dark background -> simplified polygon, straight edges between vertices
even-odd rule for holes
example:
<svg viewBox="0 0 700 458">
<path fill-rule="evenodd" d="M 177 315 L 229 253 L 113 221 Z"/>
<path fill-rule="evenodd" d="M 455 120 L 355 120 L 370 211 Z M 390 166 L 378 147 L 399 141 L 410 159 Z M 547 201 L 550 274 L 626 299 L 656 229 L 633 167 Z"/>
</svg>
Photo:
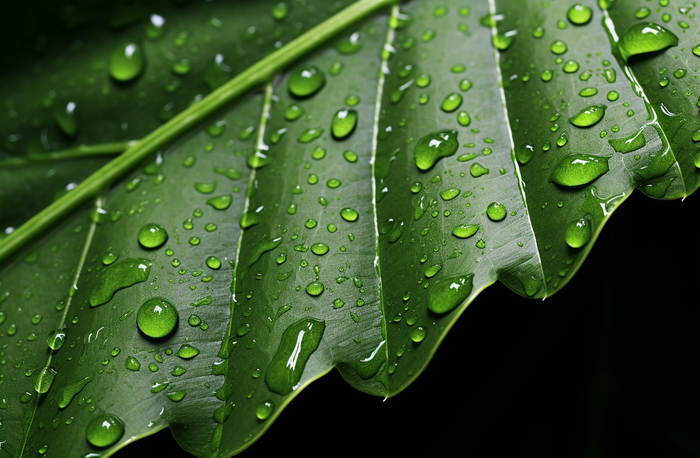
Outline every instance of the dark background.
<svg viewBox="0 0 700 458">
<path fill-rule="evenodd" d="M 345 383 L 336 370 L 312 384 L 291 403 L 261 439 L 239 455 L 243 457 L 281 455 L 297 452 L 375 456 L 387 454 L 394 456 L 570 456 L 601 457 L 633 456 L 700 457 L 700 370 L 695 257 L 700 211 L 700 197 L 668 202 L 655 201 L 635 192 L 613 215 L 582 268 L 562 291 L 543 302 L 521 298 L 498 283 L 482 293 L 457 322 L 423 374 L 406 390 L 388 401 L 358 392 Z M 149 456 L 154 449 L 170 457 L 186 457 L 167 429 L 118 452 L 115 457 Z"/>
</svg>

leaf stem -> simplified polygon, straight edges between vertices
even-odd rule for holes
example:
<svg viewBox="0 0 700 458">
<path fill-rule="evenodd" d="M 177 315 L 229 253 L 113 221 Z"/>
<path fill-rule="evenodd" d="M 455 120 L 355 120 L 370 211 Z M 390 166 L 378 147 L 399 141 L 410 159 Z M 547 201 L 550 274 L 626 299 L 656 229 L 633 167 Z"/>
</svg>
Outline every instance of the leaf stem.
<svg viewBox="0 0 700 458">
<path fill-rule="evenodd" d="M 0 169 L 18 168 L 40 164 L 51 163 L 80 158 L 117 155 L 134 146 L 138 143 L 138 139 L 129 141 L 109 143 L 96 145 L 81 145 L 77 147 L 64 150 L 40 154 L 29 154 L 25 157 L 13 158 L 0 161 Z"/>
<path fill-rule="evenodd" d="M 359 21 L 380 9 L 398 3 L 398 0 L 361 0 L 353 4 L 256 63 L 197 103 L 191 106 L 157 129 L 86 179 L 72 191 L 57 200 L 22 225 L 0 243 L 0 263 L 31 240 L 45 229 L 54 225 L 66 214 L 75 209 L 123 176 L 151 153 L 161 148 L 201 122 L 209 116 L 244 93 L 271 80 L 273 76 L 289 67 L 293 63 L 349 26 Z"/>
</svg>

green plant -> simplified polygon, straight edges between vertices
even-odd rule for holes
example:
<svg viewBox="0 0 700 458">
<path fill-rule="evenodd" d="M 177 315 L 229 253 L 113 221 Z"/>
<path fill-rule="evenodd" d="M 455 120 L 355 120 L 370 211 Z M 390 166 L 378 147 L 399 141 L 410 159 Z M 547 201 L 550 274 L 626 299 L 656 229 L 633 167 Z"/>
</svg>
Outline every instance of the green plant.
<svg viewBox="0 0 700 458">
<path fill-rule="evenodd" d="M 524 297 L 545 298 L 562 288 L 579 268 L 612 211 L 636 188 L 655 198 L 679 198 L 697 189 L 694 71 L 696 45 L 685 31 L 698 29 L 695 18 L 681 9 L 683 20 L 667 24 L 665 10 L 636 12 L 639 5 L 620 1 L 613 9 L 508 1 L 473 4 L 413 2 L 366 0 L 314 5 L 291 3 L 190 4 L 116 5 L 113 10 L 94 9 L 90 3 L 60 10 L 63 41 L 36 41 L 37 56 L 17 58 L 11 78 L 35 72 L 30 88 L 5 84 L 8 110 L 2 167 L 8 204 L 0 210 L 8 234 L 0 246 L 5 265 L 0 281 L 4 367 L 1 449 L 16 457 L 49 446 L 50 452 L 71 457 L 102 449 L 105 456 L 131 440 L 169 426 L 185 449 L 203 456 L 227 455 L 252 444 L 303 386 L 337 366 L 350 385 L 378 396 L 394 396 L 416 378 L 468 302 L 497 279 Z M 124 421 L 126 433 L 105 450 L 82 441 L 89 421 L 109 413 Z M 143 308 L 180 311 L 177 330 L 139 318 Z M 67 324 L 64 348 L 44 348 L 44 335 Z M 112 30 L 96 30 L 84 24 L 104 20 Z M 79 440 L 54 442 L 63 433 Z M 65 193 L 65 183 L 83 183 Z M 56 60 L 52 46 L 65 50 Z M 58 159 L 45 151 L 63 150 Z"/>
</svg>

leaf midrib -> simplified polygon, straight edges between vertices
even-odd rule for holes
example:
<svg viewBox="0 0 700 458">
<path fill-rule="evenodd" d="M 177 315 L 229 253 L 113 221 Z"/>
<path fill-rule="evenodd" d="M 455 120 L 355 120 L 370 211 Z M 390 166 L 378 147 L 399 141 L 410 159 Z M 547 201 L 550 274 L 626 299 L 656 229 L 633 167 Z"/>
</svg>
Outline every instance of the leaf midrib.
<svg viewBox="0 0 700 458">
<path fill-rule="evenodd" d="M 256 63 L 200 101 L 181 112 L 168 122 L 155 130 L 122 154 L 87 178 L 74 189 L 57 200 L 22 225 L 0 243 L 0 263 L 2 262 L 45 230 L 58 222 L 67 214 L 77 208 L 92 197 L 96 196 L 138 164 L 149 155 L 198 125 L 213 113 L 255 87 L 265 84 L 277 74 L 348 27 L 358 22 L 382 8 L 397 4 L 399 0 L 359 0 Z"/>
</svg>

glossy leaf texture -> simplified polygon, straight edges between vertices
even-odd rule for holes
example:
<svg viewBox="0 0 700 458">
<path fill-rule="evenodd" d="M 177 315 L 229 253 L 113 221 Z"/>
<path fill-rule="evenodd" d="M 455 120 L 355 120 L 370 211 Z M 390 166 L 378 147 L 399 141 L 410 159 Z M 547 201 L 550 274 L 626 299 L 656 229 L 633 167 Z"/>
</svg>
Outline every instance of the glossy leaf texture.
<svg viewBox="0 0 700 458">
<path fill-rule="evenodd" d="M 184 449 L 200 457 L 227 457 L 251 445 L 305 386 L 336 367 L 348 383 L 364 392 L 387 398 L 400 392 L 424 370 L 448 330 L 480 292 L 498 280 L 522 296 L 541 299 L 558 292 L 579 269 L 608 218 L 635 188 L 658 200 L 687 196 L 698 188 L 696 62 L 695 17 L 667 22 L 661 9 L 645 16 L 638 11 L 648 3 L 619 0 L 607 11 L 591 0 L 578 3 L 511 0 L 436 3 L 419 0 L 397 4 L 365 0 L 352 7 L 379 12 L 342 29 L 289 68 L 268 58 L 277 49 L 294 51 L 296 39 L 317 24 L 334 24 L 351 2 L 169 2 L 114 6 L 113 10 L 95 9 L 90 3 L 58 9 L 58 21 L 36 38 L 34 28 L 17 36 L 20 47 L 0 91 L 8 109 L 2 116 L 0 222 L 8 240 L 16 228 L 92 174 L 105 174 L 112 158 L 162 125 L 179 125 L 176 112 L 193 113 L 201 100 L 257 62 L 275 76 L 219 109 L 194 129 L 181 129 L 90 202 L 51 225 L 2 265 L 0 276 L 0 322 L 2 378 L 0 382 L 0 443 L 9 456 L 108 456 L 131 441 L 169 427 Z"/>
</svg>

